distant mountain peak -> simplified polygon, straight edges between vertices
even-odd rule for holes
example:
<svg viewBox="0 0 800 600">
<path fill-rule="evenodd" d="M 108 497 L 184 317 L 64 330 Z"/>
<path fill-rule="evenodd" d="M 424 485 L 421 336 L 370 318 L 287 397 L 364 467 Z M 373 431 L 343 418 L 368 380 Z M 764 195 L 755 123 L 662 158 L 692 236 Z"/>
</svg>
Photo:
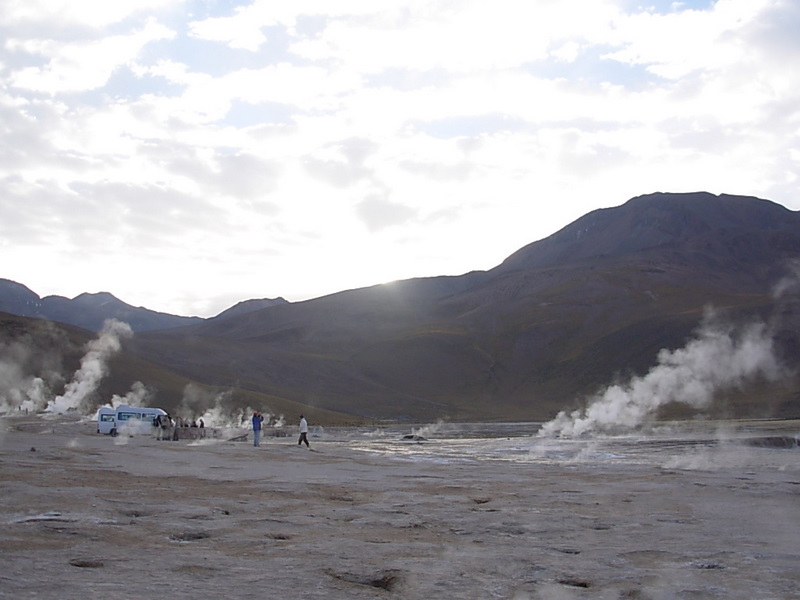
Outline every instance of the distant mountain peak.
<svg viewBox="0 0 800 600">
<path fill-rule="evenodd" d="M 162 330 L 198 324 L 206 320 L 199 317 L 186 317 L 155 311 L 142 307 L 135 307 L 126 303 L 107 291 L 93 292 L 83 292 L 72 299 L 57 295 L 50 295 L 42 298 L 25 286 L 11 280 L 0 278 L 0 311 L 25 317 L 40 318 L 70 324 L 91 331 L 99 331 L 106 319 L 113 318 L 128 323 L 135 332 Z M 216 320 L 222 320 L 277 305 L 289 303 L 283 297 L 271 299 L 267 298 L 247 300 L 240 302 L 213 318 Z"/>
<path fill-rule="evenodd" d="M 97 305 L 104 305 L 110 303 L 118 303 L 130 306 L 117 298 L 112 294 L 108 292 L 100 292 L 92 293 L 84 292 L 75 297 L 73 301 L 77 303 L 83 303 Z"/>
<path fill-rule="evenodd" d="M 213 317 L 213 320 L 222 320 L 260 310 L 274 306 L 289 303 L 284 298 L 280 297 L 272 299 L 268 298 L 258 299 L 253 299 L 242 301 Z"/>
<path fill-rule="evenodd" d="M 498 269 L 506 270 L 564 264 L 644 252 L 652 252 L 679 244 L 683 248 L 695 248 L 699 251 L 705 242 L 703 238 L 716 231 L 715 240 L 752 234 L 763 237 L 767 232 L 783 230 L 796 230 L 800 216 L 776 203 L 758 198 L 723 194 L 718 196 L 707 192 L 681 193 L 659 193 L 637 196 L 618 207 L 598 209 L 587 214 L 545 239 L 529 244 L 507 258 Z"/>
</svg>

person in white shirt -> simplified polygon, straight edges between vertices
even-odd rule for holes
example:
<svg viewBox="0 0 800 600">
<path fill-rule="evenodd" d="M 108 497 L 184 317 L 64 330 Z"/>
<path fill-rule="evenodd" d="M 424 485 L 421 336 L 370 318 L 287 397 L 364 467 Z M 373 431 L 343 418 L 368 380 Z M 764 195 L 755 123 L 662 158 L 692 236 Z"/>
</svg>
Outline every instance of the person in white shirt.
<svg viewBox="0 0 800 600">
<path fill-rule="evenodd" d="M 299 426 L 300 436 L 298 441 L 298 445 L 305 443 L 307 447 L 311 448 L 310 447 L 307 436 L 308 432 L 308 425 L 304 415 L 301 414 Z"/>
</svg>

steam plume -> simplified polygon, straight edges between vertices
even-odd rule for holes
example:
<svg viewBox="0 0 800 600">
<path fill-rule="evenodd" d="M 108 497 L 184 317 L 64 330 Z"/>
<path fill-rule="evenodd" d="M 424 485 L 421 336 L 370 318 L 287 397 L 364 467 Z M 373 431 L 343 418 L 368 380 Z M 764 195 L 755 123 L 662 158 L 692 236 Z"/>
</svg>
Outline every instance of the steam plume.
<svg viewBox="0 0 800 600">
<path fill-rule="evenodd" d="M 661 350 L 658 355 L 658 364 L 644 376 L 634 377 L 624 384 L 611 386 L 590 401 L 588 407 L 568 413 L 562 410 L 553 420 L 542 426 L 541 435 L 572 435 L 636 427 L 663 406 L 675 402 L 685 403 L 697 409 L 707 408 L 713 399 L 715 392 L 740 386 L 759 377 L 776 381 L 783 373 L 774 354 L 772 338 L 764 324 L 753 324 L 738 330 L 717 322 L 711 312 L 707 313 L 696 337 L 684 347 L 673 351 Z"/>
<path fill-rule="evenodd" d="M 18 363 L 4 360 L 0 360 L 0 412 L 7 413 L 17 409 L 34 411 L 44 406 L 43 399 L 47 392 L 45 382 L 40 378 L 26 375 Z"/>
<path fill-rule="evenodd" d="M 55 386 L 63 385 L 61 374 L 61 355 L 58 349 L 62 342 L 58 330 L 45 325 L 34 335 L 27 334 L 11 340 L 0 342 L 0 413 L 7 413 L 20 410 L 37 412 L 44 409 L 52 396 L 50 389 Z"/>
<path fill-rule="evenodd" d="M 146 406 L 146 401 L 151 394 L 145 385 L 141 381 L 137 381 L 131 386 L 131 390 L 123 397 L 115 394 L 112 398 L 110 407 L 115 408 L 121 405 L 140 407 Z"/>
<path fill-rule="evenodd" d="M 235 409 L 231 407 L 231 391 L 218 392 L 190 383 L 185 386 L 182 400 L 178 409 L 179 414 L 201 418 L 208 427 L 243 427 L 247 420 L 246 409 Z"/>
<path fill-rule="evenodd" d="M 97 388 L 101 380 L 107 373 L 107 361 L 121 349 L 121 337 L 128 337 L 132 335 L 132 330 L 128 324 L 110 318 L 105 323 L 97 339 L 90 341 L 87 345 L 87 351 L 81 360 L 81 366 L 67 385 L 63 395 L 59 396 L 47 404 L 46 411 L 62 414 L 70 410 L 78 410 L 89 407 L 83 406 L 84 402 Z"/>
<path fill-rule="evenodd" d="M 284 423 L 284 418 L 263 409 L 254 409 L 249 406 L 242 408 L 233 406 L 232 391 L 219 392 L 191 383 L 185 386 L 181 402 L 177 410 L 177 414 L 193 418 L 202 418 L 206 426 L 220 428 L 226 427 L 233 428 L 249 428 L 251 415 L 256 410 L 266 417 L 265 426 L 281 427 Z"/>
</svg>

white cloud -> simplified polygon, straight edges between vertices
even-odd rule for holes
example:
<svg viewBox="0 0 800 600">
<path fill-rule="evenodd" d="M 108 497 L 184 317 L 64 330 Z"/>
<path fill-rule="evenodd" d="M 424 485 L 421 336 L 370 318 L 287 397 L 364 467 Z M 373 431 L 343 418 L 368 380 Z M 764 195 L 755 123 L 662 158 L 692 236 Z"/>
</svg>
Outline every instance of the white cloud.
<svg viewBox="0 0 800 600">
<path fill-rule="evenodd" d="M 0 6 L 0 21 L 10 25 L 20 25 L 49 23 L 58 27 L 81 25 L 97 28 L 118 23 L 134 14 L 157 9 L 165 9 L 172 5 L 181 6 L 185 0 L 117 0 L 110 2 L 103 0 L 24 0 L 5 0 Z"/>
<path fill-rule="evenodd" d="M 235 16 L 210 18 L 202 21 L 196 21 L 189 24 L 190 35 L 197 38 L 210 41 L 223 42 L 235 49 L 242 49 L 256 52 L 267 39 L 263 32 L 263 28 L 269 23 L 253 17 L 255 12 L 252 7 L 237 9 Z"/>
<path fill-rule="evenodd" d="M 171 38 L 174 34 L 167 28 L 154 21 L 148 21 L 142 28 L 127 35 L 110 36 L 85 42 L 62 42 L 51 39 L 22 40 L 12 39 L 6 42 L 7 49 L 41 57 L 48 61 L 42 66 L 26 67 L 16 71 L 9 77 L 11 86 L 28 90 L 53 94 L 91 90 L 102 87 L 117 68 L 128 65 L 138 56 L 144 46 L 153 41 Z"/>
<path fill-rule="evenodd" d="M 763 13 L 771 0 L 719 0 L 710 11 L 690 10 L 677 13 L 665 14 L 642 13 L 621 18 L 616 24 L 615 42 L 623 46 L 622 50 L 607 54 L 607 58 L 633 64 L 646 64 L 649 70 L 662 77 L 675 80 L 697 71 L 715 71 L 736 65 L 748 55 L 748 48 L 742 37 L 742 32 Z"/>
<path fill-rule="evenodd" d="M 514 2 L 465 2 L 456 9 L 450 5 L 440 12 L 427 11 L 411 6 L 405 17 L 398 19 L 396 14 L 376 5 L 374 14 L 352 19 L 340 19 L 331 23 L 319 37 L 300 41 L 291 47 L 294 52 L 305 59 L 331 61 L 361 72 L 379 72 L 392 67 L 426 70 L 440 67 L 458 72 L 515 67 L 544 57 L 555 36 L 561 37 L 559 24 L 573 22 L 568 3 L 542 3 L 536 5 Z"/>
<path fill-rule="evenodd" d="M 7 41 L 0 50 L 0 221 L 5 237 L 0 252 L 8 276 L 44 294 L 107 290 L 130 302 L 172 312 L 211 314 L 239 299 L 281 295 L 293 300 L 404 277 L 459 273 L 493 266 L 523 245 L 547 235 L 590 210 L 654 190 L 698 190 L 760 195 L 799 209 L 798 179 L 800 72 L 792 67 L 800 55 L 800 7 L 790 0 L 730 0 L 660 4 L 660 9 L 640 9 L 630 2 L 409 0 L 378 3 L 367 0 L 242 1 L 237 3 L 155 2 L 82 3 L 66 16 L 67 2 L 7 2 L 0 6 L 0 31 Z M 85 266 L 78 275 L 67 267 L 79 257 Z M 200 282 L 215 280 L 213 291 Z"/>
<path fill-rule="evenodd" d="M 357 207 L 357 213 L 371 231 L 376 231 L 384 228 L 402 224 L 414 218 L 415 214 L 414 210 L 404 205 L 395 203 L 380 195 L 374 194 L 364 199 Z"/>
</svg>

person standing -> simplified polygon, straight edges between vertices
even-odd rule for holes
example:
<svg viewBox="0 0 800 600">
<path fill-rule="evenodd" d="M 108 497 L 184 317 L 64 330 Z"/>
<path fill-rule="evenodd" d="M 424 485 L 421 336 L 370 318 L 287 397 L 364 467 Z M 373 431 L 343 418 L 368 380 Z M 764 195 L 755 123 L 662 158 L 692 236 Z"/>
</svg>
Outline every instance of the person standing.
<svg viewBox="0 0 800 600">
<path fill-rule="evenodd" d="M 263 418 L 264 417 L 255 411 L 252 418 L 252 422 L 254 441 L 254 446 L 260 446 L 260 441 Z"/>
<path fill-rule="evenodd" d="M 162 430 L 161 441 L 169 441 L 172 436 L 172 432 L 173 422 L 171 417 L 168 412 L 167 414 L 161 417 L 161 422 Z"/>
<path fill-rule="evenodd" d="M 308 426 L 307 421 L 301 413 L 299 426 L 300 436 L 298 442 L 298 446 L 304 442 L 309 449 L 310 447 L 307 436 L 308 432 Z"/>
<path fill-rule="evenodd" d="M 153 426 L 155 429 L 155 439 L 160 441 L 162 434 L 162 419 L 161 415 L 157 415 L 153 421 Z"/>
</svg>

